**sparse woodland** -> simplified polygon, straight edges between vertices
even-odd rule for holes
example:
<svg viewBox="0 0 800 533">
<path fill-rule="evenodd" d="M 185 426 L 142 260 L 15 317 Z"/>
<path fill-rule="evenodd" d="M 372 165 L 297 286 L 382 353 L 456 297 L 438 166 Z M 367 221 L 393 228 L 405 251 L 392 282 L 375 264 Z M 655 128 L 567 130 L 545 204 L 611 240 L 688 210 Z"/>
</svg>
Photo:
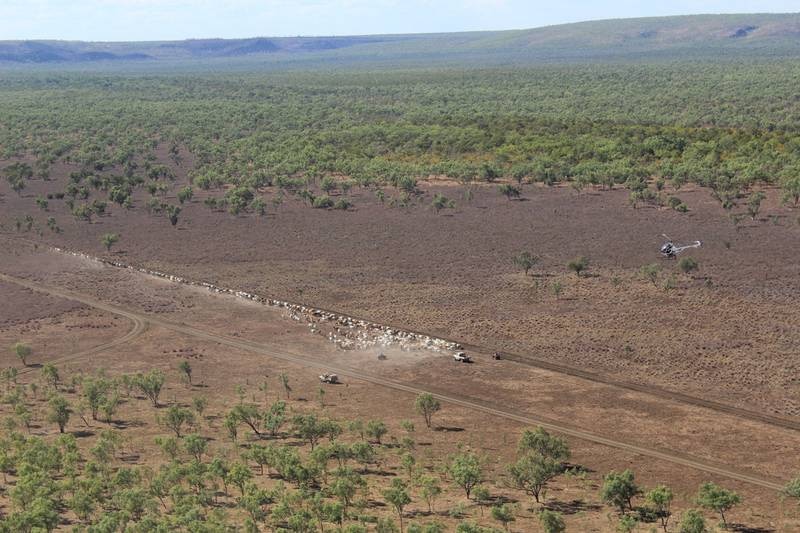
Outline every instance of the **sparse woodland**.
<svg viewBox="0 0 800 533">
<path fill-rule="evenodd" d="M 570 447 L 565 440 L 540 428 L 525 429 L 518 441 L 515 460 L 498 470 L 489 468 L 485 453 L 462 445 L 456 437 L 450 455 L 432 457 L 420 446 L 447 410 L 429 394 L 419 395 L 408 408 L 419 418 L 403 420 L 391 431 L 382 420 L 339 419 L 335 406 L 326 405 L 324 387 L 315 392 L 315 401 L 300 400 L 288 374 L 252 387 L 236 386 L 227 405 L 212 405 L 191 382 L 191 365 L 185 360 L 169 373 L 157 370 L 131 375 L 69 373 L 50 363 L 20 375 L 17 366 L 3 369 L 0 450 L 0 532 L 69 530 L 93 532 L 132 531 L 326 531 L 433 532 L 565 531 L 558 496 L 547 491 L 555 481 L 584 488 L 587 498 L 598 502 L 620 530 L 632 531 L 638 524 L 664 531 L 705 531 L 715 513 L 725 525 L 725 513 L 742 502 L 740 495 L 709 482 L 700 487 L 693 508 L 675 510 L 673 491 L 667 486 L 641 487 L 630 470 L 606 473 L 598 489 L 591 489 L 582 466 L 570 463 Z M 129 431 L 143 425 L 158 427 L 157 457 L 142 457 L 142 444 Z M 788 497 L 797 497 L 796 480 L 785 489 Z M 168 382 L 171 387 L 169 400 L 162 394 Z"/>
<path fill-rule="evenodd" d="M 441 216 L 457 216 L 457 205 L 469 202 L 474 184 L 488 184 L 513 203 L 537 186 L 571 185 L 578 193 L 587 188 L 630 190 L 630 209 L 649 204 L 686 213 L 679 189 L 689 183 L 705 186 L 737 225 L 743 216 L 758 219 L 765 184 L 779 188 L 783 204 L 794 209 L 800 202 L 800 101 L 796 95 L 800 66 L 780 61 L 740 65 L 686 64 L 540 67 L 523 69 L 370 71 L 128 76 L 111 74 L 16 72 L 0 78 L 0 174 L 10 194 L 30 199 L 30 213 L 10 220 L 0 211 L 2 229 L 61 233 L 65 222 L 54 217 L 54 206 L 63 204 L 70 217 L 87 224 L 131 207 L 164 219 L 165 231 L 184 222 L 184 207 L 202 191 L 204 207 L 233 216 L 279 214 L 285 197 L 294 197 L 312 209 L 346 212 L 359 208 L 352 189 L 367 189 L 388 209 L 428 209 Z M 287 374 L 259 389 L 237 386 L 226 405 L 212 404 L 194 389 L 191 365 L 134 375 L 79 374 L 54 366 L 30 367 L 31 349 L 21 342 L 11 347 L 19 364 L 2 370 L 0 417 L 0 533 L 66 530 L 93 532 L 240 531 L 441 532 L 564 531 L 564 516 L 547 489 L 555 481 L 581 486 L 586 475 L 581 465 L 571 465 L 569 443 L 536 427 L 523 432 L 514 460 L 498 472 L 486 469 L 484 451 L 470 449 L 457 434 L 449 457 L 431 458 L 420 450 L 421 435 L 435 430 L 447 407 L 424 395 L 406 407 L 418 417 L 392 429 L 382 420 L 342 419 L 326 401 L 326 388 L 304 393 L 300 403 Z M 586 492 L 619 531 L 705 532 L 718 521 L 727 528 L 726 513 L 742 502 L 739 494 L 709 482 L 700 487 L 690 506 L 675 509 L 673 491 L 667 486 L 640 487 L 633 471 L 607 471 L 600 486 Z M 157 425 L 159 457 L 144 462 L 126 436 L 135 424 Z M 70 178 L 42 197 L 25 192 L 32 180 L 50 181 L 54 167 L 67 163 Z M 643 283 L 674 287 L 676 276 L 655 264 L 639 269 Z M 539 266 L 535 250 L 521 250 L 507 261 L 527 277 Z M 422 203 L 422 183 L 430 178 L 458 183 L 450 196 L 439 193 Z M 564 266 L 571 284 L 582 280 L 592 268 L 590 258 L 579 256 Z M 109 255 L 127 242 L 124 233 L 104 233 L 95 245 Z M 686 277 L 698 268 L 698 262 L 687 255 L 676 266 Z M 182 383 L 184 392 L 164 397 L 165 383 Z M 558 300 L 566 286 L 557 278 L 547 285 Z M 786 497 L 800 497 L 797 479 L 786 487 Z M 130 406 L 145 406 L 149 416 L 132 418 Z M 444 496 L 455 505 L 436 505 Z"/>
<path fill-rule="evenodd" d="M 687 211 L 678 194 L 685 183 L 703 184 L 732 216 L 757 216 L 762 198 L 757 185 L 779 185 L 785 205 L 796 206 L 800 200 L 800 108 L 794 95 L 797 66 L 788 62 L 746 64 L 603 65 L 474 70 L 353 72 L 330 74 L 315 72 L 282 73 L 135 77 L 106 74 L 12 74 L 0 80 L 0 158 L 7 161 L 1 171 L 11 190 L 23 196 L 29 179 L 48 179 L 54 164 L 68 161 L 75 169 L 65 190 L 54 190 L 45 197 L 31 198 L 31 224 L 58 232 L 60 221 L 46 217 L 52 202 L 65 202 L 72 217 L 89 222 L 115 208 L 134 207 L 132 191 L 143 188 L 149 195 L 142 207 L 176 225 L 181 220 L 181 206 L 199 190 L 212 191 L 204 201 L 210 209 L 259 215 L 278 209 L 285 195 L 296 195 L 315 208 L 357 209 L 349 195 L 352 187 L 371 187 L 387 206 L 406 207 L 417 204 L 418 181 L 432 177 L 463 183 L 464 198 L 435 197 L 431 206 L 437 213 L 469 199 L 472 184 L 502 181 L 498 193 L 513 199 L 524 193 L 524 184 L 569 182 L 578 192 L 585 187 L 625 187 L 631 191 L 631 205 L 652 204 Z M 188 171 L 190 183 L 175 183 L 175 167 Z M 30 221 L 16 220 L 19 228 Z"/>
</svg>

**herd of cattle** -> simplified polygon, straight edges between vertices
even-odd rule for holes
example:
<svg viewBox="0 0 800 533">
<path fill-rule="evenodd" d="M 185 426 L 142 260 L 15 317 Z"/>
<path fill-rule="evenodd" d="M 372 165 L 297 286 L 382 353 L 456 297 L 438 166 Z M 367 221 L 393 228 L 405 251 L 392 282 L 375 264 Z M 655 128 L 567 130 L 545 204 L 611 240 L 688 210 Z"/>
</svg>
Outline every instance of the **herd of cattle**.
<svg viewBox="0 0 800 533">
<path fill-rule="evenodd" d="M 439 352 L 451 352 L 460 350 L 461 346 L 457 343 L 428 335 L 403 330 L 304 305 L 264 297 L 251 293 L 222 287 L 206 282 L 198 282 L 163 272 L 133 266 L 122 262 L 105 259 L 74 251 L 53 247 L 53 251 L 79 257 L 106 265 L 129 270 L 186 285 L 205 288 L 212 292 L 230 295 L 269 306 L 286 309 L 292 319 L 307 323 L 311 331 L 315 333 L 327 332 L 327 338 L 343 349 L 366 349 L 377 346 L 397 346 L 405 350 L 423 349 Z"/>
</svg>

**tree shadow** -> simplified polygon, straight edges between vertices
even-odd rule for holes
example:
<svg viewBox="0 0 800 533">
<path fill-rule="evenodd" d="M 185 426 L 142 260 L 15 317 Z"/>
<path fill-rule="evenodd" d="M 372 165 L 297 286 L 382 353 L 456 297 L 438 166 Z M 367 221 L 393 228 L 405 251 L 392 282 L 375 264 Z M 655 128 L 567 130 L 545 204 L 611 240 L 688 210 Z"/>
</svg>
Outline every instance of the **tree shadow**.
<svg viewBox="0 0 800 533">
<path fill-rule="evenodd" d="M 369 499 L 366 503 L 366 507 L 369 508 L 385 508 L 387 507 L 386 503 L 380 501 Z"/>
<path fill-rule="evenodd" d="M 116 429 L 124 429 L 136 427 L 143 427 L 146 425 L 144 422 L 136 420 L 131 421 L 121 420 L 112 420 L 107 423 L 111 425 Z"/>
<path fill-rule="evenodd" d="M 749 527 L 742 524 L 735 523 L 737 524 L 729 524 L 729 529 L 738 533 L 773 533 L 777 530 L 771 528 Z"/>
<path fill-rule="evenodd" d="M 362 471 L 365 475 L 369 475 L 388 478 L 393 477 L 397 477 L 396 473 L 391 471 L 380 469 L 363 469 Z"/>
<path fill-rule="evenodd" d="M 565 462 L 563 464 L 564 472 L 571 472 L 572 474 L 587 473 L 589 474 L 597 472 L 592 469 L 580 464 L 576 464 Z"/>
<path fill-rule="evenodd" d="M 444 426 L 437 426 L 434 430 L 434 431 L 443 432 L 461 432 L 465 431 L 464 428 L 458 427 L 452 426 L 454 427 Z"/>
<path fill-rule="evenodd" d="M 598 511 L 602 509 L 601 505 L 593 503 L 588 503 L 582 500 L 574 499 L 573 500 L 564 502 L 557 500 L 548 502 L 543 506 L 550 510 L 558 512 L 565 515 L 575 515 L 575 514 L 587 511 Z"/>
<path fill-rule="evenodd" d="M 488 501 L 493 505 L 514 504 L 519 503 L 520 500 L 516 498 L 510 497 L 503 495 L 495 495 L 497 496 L 490 497 Z"/>
<path fill-rule="evenodd" d="M 65 517 L 61 516 L 60 515 L 58 524 L 61 526 L 73 526 L 79 524 L 80 522 L 68 517 Z"/>
</svg>

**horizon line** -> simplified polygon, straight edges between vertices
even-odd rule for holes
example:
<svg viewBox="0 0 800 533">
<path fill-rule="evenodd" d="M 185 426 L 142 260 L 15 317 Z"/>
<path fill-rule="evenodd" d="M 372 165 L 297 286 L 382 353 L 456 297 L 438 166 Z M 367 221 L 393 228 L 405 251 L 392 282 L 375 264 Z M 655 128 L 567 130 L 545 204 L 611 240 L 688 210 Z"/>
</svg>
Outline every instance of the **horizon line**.
<svg viewBox="0 0 800 533">
<path fill-rule="evenodd" d="M 588 19 L 538 26 L 502 29 L 462 30 L 450 31 L 426 32 L 380 33 L 346 34 L 255 35 L 235 37 L 192 37 L 144 40 L 96 40 L 49 38 L 0 39 L 0 43 L 17 42 L 58 42 L 100 44 L 151 43 L 161 43 L 195 41 L 271 39 L 308 39 L 331 38 L 400 37 L 410 36 L 495 33 L 529 31 L 550 28 L 591 23 L 618 21 L 653 20 L 675 18 L 688 18 L 714 16 L 800 15 L 800 11 L 795 12 L 751 12 L 739 13 L 733 12 L 682 14 L 642 17 L 629 17 L 594 19 Z"/>
</svg>

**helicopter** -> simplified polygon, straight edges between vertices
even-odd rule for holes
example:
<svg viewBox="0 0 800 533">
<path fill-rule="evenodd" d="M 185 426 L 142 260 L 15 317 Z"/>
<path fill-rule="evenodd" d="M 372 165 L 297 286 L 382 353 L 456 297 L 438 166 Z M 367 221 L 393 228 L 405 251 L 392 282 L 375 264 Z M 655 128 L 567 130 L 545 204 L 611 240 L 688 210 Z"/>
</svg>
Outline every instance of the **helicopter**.
<svg viewBox="0 0 800 533">
<path fill-rule="evenodd" d="M 660 253 L 667 258 L 675 258 L 680 253 L 687 249 L 702 247 L 702 242 L 698 240 L 690 244 L 682 245 L 675 245 L 671 238 L 664 234 L 661 235 L 668 240 L 660 247 Z"/>
</svg>

